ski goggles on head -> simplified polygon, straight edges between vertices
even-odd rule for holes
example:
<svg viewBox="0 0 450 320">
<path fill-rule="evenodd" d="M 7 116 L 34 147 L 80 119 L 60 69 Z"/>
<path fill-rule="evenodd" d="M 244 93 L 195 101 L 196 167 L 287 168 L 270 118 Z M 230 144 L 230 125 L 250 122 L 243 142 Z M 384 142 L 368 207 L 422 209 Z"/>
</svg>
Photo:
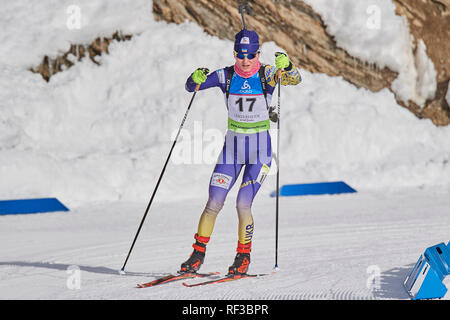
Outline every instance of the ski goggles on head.
<svg viewBox="0 0 450 320">
<path fill-rule="evenodd" d="M 254 59 L 257 55 L 259 52 L 259 51 L 255 53 L 243 54 L 245 53 L 237 53 L 235 50 L 234 53 L 235 57 L 240 58 L 238 59 L 242 59 L 246 58 L 250 60 Z"/>
</svg>

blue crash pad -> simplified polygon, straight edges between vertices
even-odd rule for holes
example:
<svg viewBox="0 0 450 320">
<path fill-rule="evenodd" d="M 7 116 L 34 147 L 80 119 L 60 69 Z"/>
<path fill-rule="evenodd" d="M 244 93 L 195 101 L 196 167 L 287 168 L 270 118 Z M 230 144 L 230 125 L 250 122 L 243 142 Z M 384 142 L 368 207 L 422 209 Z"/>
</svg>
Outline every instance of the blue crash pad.
<svg viewBox="0 0 450 320">
<path fill-rule="evenodd" d="M 313 195 L 330 194 L 353 193 L 357 191 L 342 181 L 336 182 L 325 182 L 317 183 L 301 184 L 297 184 L 283 185 L 280 189 L 280 196 L 294 196 Z M 272 197 L 276 196 L 276 191 L 271 194 Z"/>
<path fill-rule="evenodd" d="M 41 213 L 48 212 L 65 211 L 69 211 L 69 209 L 61 203 L 58 199 L 54 198 L 42 198 L 38 199 L 32 199 L 10 200 L 6 200 L 0 201 L 0 215 L 19 214 L 24 214 Z"/>
</svg>

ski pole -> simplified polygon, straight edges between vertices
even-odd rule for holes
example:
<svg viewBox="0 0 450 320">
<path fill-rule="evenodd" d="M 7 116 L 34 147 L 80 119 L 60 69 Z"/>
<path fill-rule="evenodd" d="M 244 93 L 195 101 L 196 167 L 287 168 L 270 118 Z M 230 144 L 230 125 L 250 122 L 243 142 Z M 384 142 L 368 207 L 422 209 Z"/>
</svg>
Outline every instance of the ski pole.
<svg viewBox="0 0 450 320">
<path fill-rule="evenodd" d="M 275 227 L 276 225 L 275 238 L 275 269 L 279 268 L 278 267 L 278 232 L 279 226 L 278 228 L 279 214 L 279 183 L 280 161 L 280 114 L 281 96 L 280 92 L 281 82 L 281 69 L 277 69 L 276 76 L 278 84 L 278 106 L 277 110 L 278 114 L 277 121 L 277 165 L 276 188 L 276 220 Z"/>
<path fill-rule="evenodd" d="M 183 127 L 189 111 L 191 107 L 195 97 L 200 87 L 200 83 L 196 87 L 182 121 L 177 134 L 171 148 L 156 185 L 151 197 L 137 231 L 124 263 L 121 269 L 120 273 L 124 274 L 124 269 L 127 263 L 131 253 L 133 249 L 139 234 L 143 225 L 152 203 L 167 166 L 172 153 L 176 144 L 178 138 Z M 203 70 L 205 74 L 209 74 L 209 70 L 205 68 L 204 70 Z"/>
<path fill-rule="evenodd" d="M 247 2 L 244 3 L 238 6 L 238 10 L 241 15 L 243 29 L 246 29 L 246 26 L 244 13 L 245 11 L 249 14 L 251 14 L 251 10 Z"/>
</svg>

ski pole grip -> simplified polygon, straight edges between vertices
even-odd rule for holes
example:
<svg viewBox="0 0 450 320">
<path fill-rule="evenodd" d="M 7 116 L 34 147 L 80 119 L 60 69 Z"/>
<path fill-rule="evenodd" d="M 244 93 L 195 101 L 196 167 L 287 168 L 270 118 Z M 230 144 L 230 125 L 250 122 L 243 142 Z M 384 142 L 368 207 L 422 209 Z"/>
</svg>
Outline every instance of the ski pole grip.
<svg viewBox="0 0 450 320">
<path fill-rule="evenodd" d="M 278 77 L 281 77 L 282 69 L 277 69 L 276 73 Z"/>
<path fill-rule="evenodd" d="M 279 78 L 280 80 L 281 78 L 282 69 L 277 69 L 276 71 L 275 78 L 275 82 L 278 82 Z"/>
<path fill-rule="evenodd" d="M 275 79 L 277 83 L 278 81 L 281 77 L 282 69 L 277 69 L 276 72 Z M 281 52 L 276 52 L 275 55 L 275 57 L 277 57 L 285 53 Z"/>
<path fill-rule="evenodd" d="M 207 68 L 201 68 L 202 72 L 206 75 L 210 74 L 209 73 L 209 69 Z M 201 84 L 197 84 L 195 90 L 195 91 L 199 91 Z"/>
</svg>

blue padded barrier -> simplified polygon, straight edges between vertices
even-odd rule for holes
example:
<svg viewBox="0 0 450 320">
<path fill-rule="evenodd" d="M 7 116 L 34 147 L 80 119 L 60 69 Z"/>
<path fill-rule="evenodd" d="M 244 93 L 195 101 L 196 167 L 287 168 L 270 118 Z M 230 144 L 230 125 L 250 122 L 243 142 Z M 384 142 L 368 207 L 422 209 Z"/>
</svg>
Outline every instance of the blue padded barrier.
<svg viewBox="0 0 450 320">
<path fill-rule="evenodd" d="M 332 194 L 353 193 L 357 191 L 342 181 L 338 181 L 336 182 L 326 182 L 303 184 L 297 184 L 283 185 L 280 189 L 280 196 L 296 196 L 313 195 Z M 271 194 L 272 197 L 276 196 L 276 191 Z"/>
<path fill-rule="evenodd" d="M 41 198 L 39 199 L 32 199 L 10 200 L 6 200 L 0 201 L 0 215 L 21 214 L 28 214 L 49 212 L 64 211 L 69 211 L 69 209 L 61 203 L 58 199 L 54 198 Z"/>
</svg>

